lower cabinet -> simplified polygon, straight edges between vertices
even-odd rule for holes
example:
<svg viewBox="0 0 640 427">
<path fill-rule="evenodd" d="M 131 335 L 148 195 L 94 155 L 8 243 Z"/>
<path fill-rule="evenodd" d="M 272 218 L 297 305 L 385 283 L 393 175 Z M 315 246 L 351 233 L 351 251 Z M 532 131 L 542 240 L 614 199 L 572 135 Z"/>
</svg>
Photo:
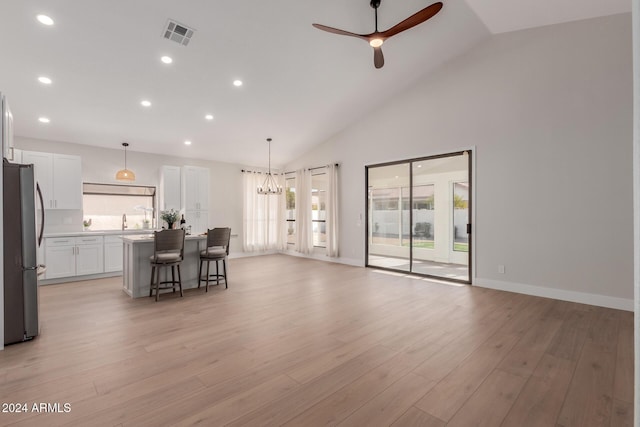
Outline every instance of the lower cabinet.
<svg viewBox="0 0 640 427">
<path fill-rule="evenodd" d="M 104 249 L 103 236 L 89 236 L 85 237 L 77 237 L 45 238 L 45 260 L 47 267 L 45 275 L 45 279 L 50 279 L 83 275 L 98 274 L 104 272 L 104 257 L 103 253 Z"/>
<path fill-rule="evenodd" d="M 121 237 L 117 236 L 105 236 L 104 241 L 104 272 L 118 272 L 123 270 L 123 242 Z"/>
<path fill-rule="evenodd" d="M 75 238 L 65 238 L 63 239 L 45 239 L 45 257 L 47 268 L 45 275 L 45 279 L 74 276 L 75 274 Z"/>
</svg>

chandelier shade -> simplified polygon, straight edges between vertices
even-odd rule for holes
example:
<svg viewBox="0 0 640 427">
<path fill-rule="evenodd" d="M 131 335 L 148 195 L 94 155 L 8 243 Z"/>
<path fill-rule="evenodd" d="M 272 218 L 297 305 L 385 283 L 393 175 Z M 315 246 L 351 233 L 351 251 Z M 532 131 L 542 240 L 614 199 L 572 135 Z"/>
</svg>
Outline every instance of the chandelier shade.
<svg viewBox="0 0 640 427">
<path fill-rule="evenodd" d="M 124 168 L 116 172 L 115 178 L 116 180 L 130 182 L 135 181 L 135 173 L 127 168 L 127 147 L 130 145 L 126 142 L 123 142 L 122 145 L 124 147 L 125 155 L 125 159 Z"/>
</svg>

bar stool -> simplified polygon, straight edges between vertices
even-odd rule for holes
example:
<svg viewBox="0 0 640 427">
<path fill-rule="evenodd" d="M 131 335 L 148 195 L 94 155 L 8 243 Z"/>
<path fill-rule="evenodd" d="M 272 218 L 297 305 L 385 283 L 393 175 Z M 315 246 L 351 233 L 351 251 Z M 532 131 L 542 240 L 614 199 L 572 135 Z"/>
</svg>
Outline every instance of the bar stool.
<svg viewBox="0 0 640 427">
<path fill-rule="evenodd" d="M 225 288 L 228 288 L 226 265 L 226 260 L 229 253 L 229 245 L 231 232 L 231 228 L 216 228 L 207 230 L 207 248 L 200 252 L 200 258 L 199 279 L 198 288 L 200 288 L 202 280 L 206 282 L 206 292 L 208 292 L 209 282 L 210 278 L 216 277 L 216 285 L 220 285 L 220 277 L 224 279 Z M 209 270 L 211 260 L 216 262 L 216 273 L 210 275 Z M 207 262 L 206 276 L 202 276 L 202 270 L 204 262 Z M 222 260 L 223 274 L 219 274 L 218 262 Z"/>
<path fill-rule="evenodd" d="M 185 231 L 182 229 L 172 229 L 159 231 L 154 233 L 154 254 L 150 258 L 151 268 L 152 266 L 149 297 L 152 296 L 154 285 L 154 275 L 156 275 L 155 286 L 155 300 L 159 301 L 159 291 L 165 289 L 172 289 L 175 294 L 177 284 L 179 286 L 180 296 L 183 297 L 180 269 L 180 265 L 184 257 L 184 251 Z M 160 281 L 160 271 L 162 267 L 171 267 L 171 281 Z M 175 270 L 177 266 L 178 280 L 175 280 Z"/>
</svg>

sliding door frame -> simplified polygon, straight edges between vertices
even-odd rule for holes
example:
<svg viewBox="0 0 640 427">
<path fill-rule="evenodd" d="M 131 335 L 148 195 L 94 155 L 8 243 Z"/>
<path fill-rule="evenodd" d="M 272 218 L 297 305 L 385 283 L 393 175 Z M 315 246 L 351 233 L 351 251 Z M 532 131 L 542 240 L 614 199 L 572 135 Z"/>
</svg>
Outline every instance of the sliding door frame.
<svg viewBox="0 0 640 427">
<path fill-rule="evenodd" d="M 473 261 L 474 247 L 473 243 L 474 227 L 473 225 L 474 221 L 473 210 L 475 190 L 473 180 L 473 149 L 467 149 L 458 151 L 428 156 L 382 163 L 369 165 L 365 165 L 365 210 L 366 214 L 365 223 L 365 267 L 369 267 L 394 272 L 414 275 L 424 277 L 464 284 L 472 284 L 473 270 Z M 436 159 L 464 155 L 467 154 L 467 179 L 469 184 L 468 205 L 468 222 L 467 226 L 468 238 L 467 280 L 456 279 L 422 273 L 413 272 L 413 235 L 412 231 L 413 223 L 413 165 L 415 162 L 426 161 Z M 410 224 L 409 239 L 409 272 L 387 267 L 374 266 L 369 264 L 369 236 L 371 224 L 369 219 L 371 214 L 369 200 L 369 169 L 374 168 L 404 164 L 409 164 L 409 220 Z"/>
</svg>

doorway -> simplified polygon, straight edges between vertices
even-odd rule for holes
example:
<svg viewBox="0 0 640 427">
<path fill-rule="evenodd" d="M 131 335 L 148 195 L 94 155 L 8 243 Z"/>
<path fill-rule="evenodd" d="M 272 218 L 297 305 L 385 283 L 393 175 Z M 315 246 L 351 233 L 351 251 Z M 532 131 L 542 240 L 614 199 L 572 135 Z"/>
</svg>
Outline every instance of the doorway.
<svg viewBox="0 0 640 427">
<path fill-rule="evenodd" d="M 367 166 L 366 171 L 367 201 L 367 221 L 366 262 L 367 266 L 415 274 L 467 284 L 471 284 L 471 150 L 447 154 Z"/>
</svg>

